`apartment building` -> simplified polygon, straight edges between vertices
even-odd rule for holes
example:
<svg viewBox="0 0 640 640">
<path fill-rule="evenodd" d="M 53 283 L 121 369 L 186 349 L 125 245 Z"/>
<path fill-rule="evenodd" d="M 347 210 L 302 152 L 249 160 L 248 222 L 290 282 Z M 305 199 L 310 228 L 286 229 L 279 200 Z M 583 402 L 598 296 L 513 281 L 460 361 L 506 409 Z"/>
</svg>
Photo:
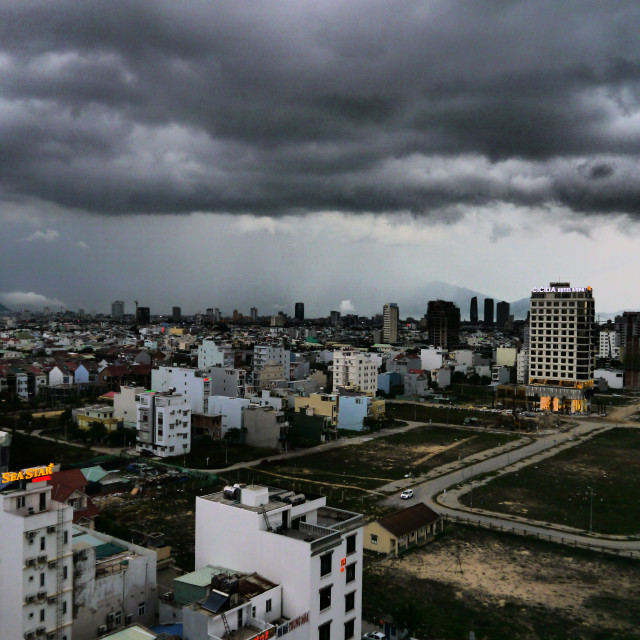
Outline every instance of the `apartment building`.
<svg viewBox="0 0 640 640">
<path fill-rule="evenodd" d="M 146 451 L 156 456 L 165 457 L 189 453 L 191 445 L 191 411 L 190 404 L 183 395 L 171 392 L 146 391 L 136 396 L 137 424 L 137 438 L 136 451 L 141 452 Z"/>
<path fill-rule="evenodd" d="M 230 368 L 234 367 L 235 354 L 232 346 L 227 344 L 222 344 L 217 342 L 212 339 L 205 339 L 198 348 L 198 369 L 205 369 L 212 366 L 217 366 Z"/>
<path fill-rule="evenodd" d="M 287 633 L 288 640 L 348 640 L 359 639 L 361 635 L 362 569 L 363 555 L 363 515 L 328 507 L 324 496 L 298 494 L 268 487 L 252 485 L 248 486 L 227 487 L 223 492 L 196 498 L 196 534 L 195 567 L 225 566 L 244 573 L 256 573 L 282 588 L 281 601 L 272 601 L 270 612 L 266 606 L 254 616 L 249 606 L 232 619 L 244 624 L 246 619 L 265 616 L 275 610 L 278 615 L 277 628 L 265 637 Z M 207 638 L 233 638 L 233 629 L 219 628 Z"/>
<path fill-rule="evenodd" d="M 19 480 L 0 484 L 0 533 L 2 540 L 0 547 L 0 565 L 3 588 L 0 597 L 0 637 L 9 640 L 72 640 L 72 566 L 71 533 L 73 508 L 51 499 L 52 487 L 37 478 L 33 480 Z"/>
<path fill-rule="evenodd" d="M 335 350 L 333 364 L 334 388 L 341 387 L 353 387 L 367 394 L 375 395 L 377 388 L 378 365 L 368 355 L 354 349 Z"/>
<path fill-rule="evenodd" d="M 540 409 L 553 411 L 588 412 L 589 402 L 584 391 L 593 388 L 596 348 L 594 327 L 595 304 L 591 287 L 572 287 L 568 282 L 553 282 L 547 287 L 537 287 L 532 290 L 530 305 L 530 342 L 527 396 L 540 396 Z"/>
<path fill-rule="evenodd" d="M 389 344 L 394 344 L 398 342 L 398 331 L 399 309 L 397 303 L 388 303 L 383 306 L 383 342 Z"/>
<path fill-rule="evenodd" d="M 207 404 L 211 386 L 210 375 L 202 370 L 192 368 L 172 366 L 161 366 L 151 370 L 151 388 L 156 391 L 167 392 L 172 389 L 177 393 L 181 394 L 189 404 L 192 412 L 207 413 Z"/>
<path fill-rule="evenodd" d="M 618 332 L 610 330 L 604 330 L 600 332 L 599 341 L 599 357 L 609 359 L 619 359 L 620 355 L 620 335 Z"/>
</svg>

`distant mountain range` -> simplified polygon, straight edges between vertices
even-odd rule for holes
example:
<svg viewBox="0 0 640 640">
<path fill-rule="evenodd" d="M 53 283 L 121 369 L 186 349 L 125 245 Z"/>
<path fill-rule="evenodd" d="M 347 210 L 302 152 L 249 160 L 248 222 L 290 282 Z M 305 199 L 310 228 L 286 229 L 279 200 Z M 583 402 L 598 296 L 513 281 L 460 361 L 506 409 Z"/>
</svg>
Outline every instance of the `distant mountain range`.
<svg viewBox="0 0 640 640">
<path fill-rule="evenodd" d="M 1 304 L 0 305 L 0 314 L 6 313 L 10 313 L 12 311 L 9 309 L 5 306 Z"/>
</svg>

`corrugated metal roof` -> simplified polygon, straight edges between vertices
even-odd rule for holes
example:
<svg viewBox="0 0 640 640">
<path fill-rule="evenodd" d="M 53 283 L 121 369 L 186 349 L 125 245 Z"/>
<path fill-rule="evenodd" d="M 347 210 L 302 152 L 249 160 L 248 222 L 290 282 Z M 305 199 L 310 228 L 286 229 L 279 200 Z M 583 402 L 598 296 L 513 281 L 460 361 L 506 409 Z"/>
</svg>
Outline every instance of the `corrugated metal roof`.
<svg viewBox="0 0 640 640">
<path fill-rule="evenodd" d="M 208 566 L 174 579 L 174 582 L 179 581 L 190 585 L 199 586 L 208 586 L 211 582 L 213 576 L 223 573 L 227 573 L 227 570 L 219 567 L 212 567 Z"/>
<path fill-rule="evenodd" d="M 120 546 L 113 543 L 104 543 L 97 547 L 96 548 L 96 559 L 101 559 L 128 551 L 125 547 Z"/>
</svg>

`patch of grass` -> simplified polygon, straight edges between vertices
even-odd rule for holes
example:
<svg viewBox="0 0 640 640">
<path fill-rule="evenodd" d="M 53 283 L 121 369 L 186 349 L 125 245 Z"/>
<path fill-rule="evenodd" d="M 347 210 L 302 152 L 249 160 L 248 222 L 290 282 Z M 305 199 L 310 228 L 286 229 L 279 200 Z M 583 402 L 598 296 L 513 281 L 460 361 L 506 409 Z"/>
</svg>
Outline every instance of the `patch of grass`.
<svg viewBox="0 0 640 640">
<path fill-rule="evenodd" d="M 401 433 L 396 433 L 363 443 L 312 453 L 294 459 L 263 463 L 255 468 L 247 470 L 242 480 L 276 484 L 287 488 L 325 494 L 331 503 L 340 507 L 372 514 L 381 514 L 381 509 L 376 503 L 380 500 L 379 488 L 410 473 L 417 476 L 439 466 L 481 451 L 501 445 L 508 441 L 509 435 L 434 426 L 424 426 Z"/>
<path fill-rule="evenodd" d="M 55 462 L 63 465 L 87 460 L 96 454 L 89 448 L 71 446 L 61 442 L 52 442 L 17 432 L 12 437 L 11 443 L 10 464 L 12 469 L 20 469 Z"/>
<path fill-rule="evenodd" d="M 233 444 L 225 445 L 224 441 L 197 441 L 192 444 L 192 451 L 185 457 L 181 455 L 164 458 L 171 464 L 182 466 L 186 458 L 186 466 L 195 469 L 219 469 L 239 463 L 265 458 L 274 454 L 273 450 Z"/>
<path fill-rule="evenodd" d="M 606 534 L 631 535 L 640 534 L 640 433 L 635 429 L 619 427 L 598 435 L 537 464 L 525 467 L 516 472 L 503 475 L 474 490 L 474 505 L 493 511 L 526 516 L 538 520 L 562 524 L 589 531 L 591 519 L 593 531 Z M 461 501 L 465 504 L 470 504 L 470 494 L 465 494 Z"/>
<path fill-rule="evenodd" d="M 434 423 L 458 425 L 464 425 L 464 418 L 475 418 L 481 422 L 495 424 L 499 415 L 468 409 L 463 409 L 454 405 L 441 407 L 427 406 L 416 403 L 398 403 L 388 402 L 386 406 L 387 413 L 396 419 L 425 422 L 433 421 Z"/>
</svg>

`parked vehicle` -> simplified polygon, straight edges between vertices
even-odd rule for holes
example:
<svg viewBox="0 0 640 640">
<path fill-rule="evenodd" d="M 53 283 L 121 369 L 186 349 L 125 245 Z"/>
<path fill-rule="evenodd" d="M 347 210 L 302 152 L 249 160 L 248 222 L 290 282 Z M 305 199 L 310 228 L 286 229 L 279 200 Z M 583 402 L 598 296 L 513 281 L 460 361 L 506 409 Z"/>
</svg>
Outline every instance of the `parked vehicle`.
<svg viewBox="0 0 640 640">
<path fill-rule="evenodd" d="M 409 499 L 413 497 L 415 495 L 414 494 L 413 490 L 409 489 L 402 492 L 400 498 L 403 499 Z"/>
</svg>

